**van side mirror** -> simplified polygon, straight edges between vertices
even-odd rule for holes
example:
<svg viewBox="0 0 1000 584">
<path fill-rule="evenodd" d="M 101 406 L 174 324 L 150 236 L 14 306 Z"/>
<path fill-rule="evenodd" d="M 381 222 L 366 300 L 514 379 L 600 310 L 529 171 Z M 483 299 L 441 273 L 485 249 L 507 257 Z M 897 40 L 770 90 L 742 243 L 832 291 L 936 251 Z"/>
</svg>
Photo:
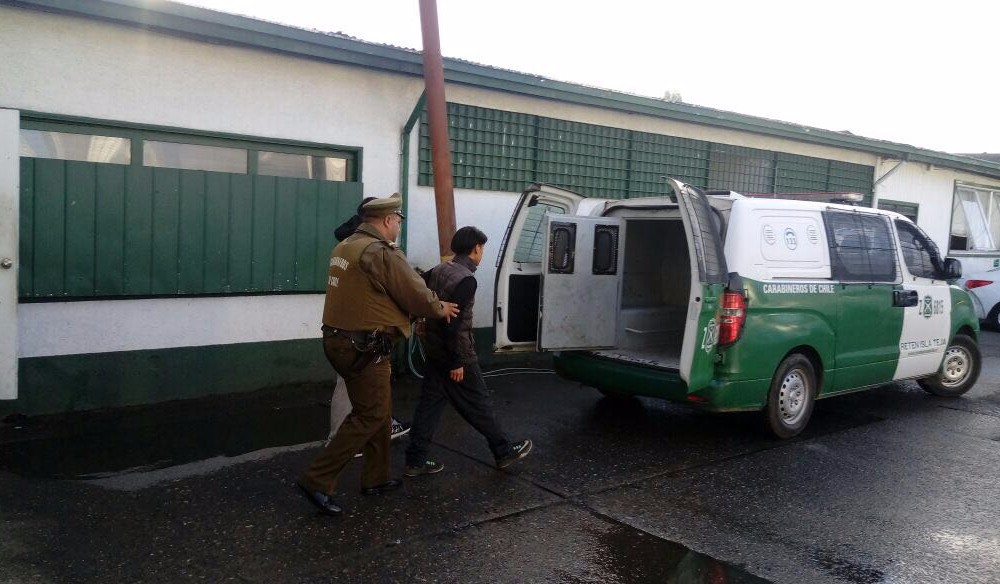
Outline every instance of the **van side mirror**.
<svg viewBox="0 0 1000 584">
<path fill-rule="evenodd" d="M 952 258 L 946 258 L 944 261 L 942 279 L 951 280 L 961 278 L 962 270 L 961 262 L 959 260 Z"/>
</svg>

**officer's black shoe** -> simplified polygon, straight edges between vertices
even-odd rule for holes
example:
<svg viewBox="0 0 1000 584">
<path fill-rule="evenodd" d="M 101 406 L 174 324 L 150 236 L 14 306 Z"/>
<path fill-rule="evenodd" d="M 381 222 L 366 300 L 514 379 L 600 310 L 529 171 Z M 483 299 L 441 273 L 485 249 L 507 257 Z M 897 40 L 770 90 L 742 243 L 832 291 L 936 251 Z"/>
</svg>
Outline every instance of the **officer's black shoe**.
<svg viewBox="0 0 1000 584">
<path fill-rule="evenodd" d="M 367 495 L 375 495 L 380 494 L 385 491 L 390 491 L 398 489 L 403 486 L 403 481 L 399 479 L 391 479 L 381 484 L 369 487 L 363 487 L 361 490 L 362 494 Z"/>
<path fill-rule="evenodd" d="M 299 483 L 298 486 L 306 498 L 314 505 L 319 508 L 320 512 L 327 515 L 342 515 L 343 509 L 333 501 L 332 497 L 319 491 L 314 491 Z"/>
</svg>

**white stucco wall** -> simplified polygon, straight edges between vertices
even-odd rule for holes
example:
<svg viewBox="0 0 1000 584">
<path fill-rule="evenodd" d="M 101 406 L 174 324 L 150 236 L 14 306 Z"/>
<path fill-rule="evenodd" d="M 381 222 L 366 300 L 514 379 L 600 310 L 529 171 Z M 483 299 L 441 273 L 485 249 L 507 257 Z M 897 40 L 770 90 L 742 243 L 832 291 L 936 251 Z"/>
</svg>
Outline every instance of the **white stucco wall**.
<svg viewBox="0 0 1000 584">
<path fill-rule="evenodd" d="M 956 172 L 922 164 L 905 162 L 876 186 L 875 195 L 878 200 L 884 199 L 919 204 L 917 224 L 932 238 L 942 251 L 947 251 L 950 228 L 952 197 Z M 876 167 L 876 180 L 896 166 L 899 160 L 885 160 Z"/>
<path fill-rule="evenodd" d="M 421 79 L 392 75 L 250 49 L 205 43 L 87 19 L 0 6 L 0 107 L 125 122 L 364 148 L 363 182 L 370 193 L 388 194 L 397 189 L 399 166 L 399 134 L 423 88 Z"/>
<path fill-rule="evenodd" d="M 221 298 L 138 299 L 128 300 L 19 304 L 18 316 L 23 325 L 19 336 L 20 358 L 85 353 L 93 353 L 298 339 L 318 337 L 323 304 L 323 294 L 273 296 L 244 296 Z"/>
</svg>

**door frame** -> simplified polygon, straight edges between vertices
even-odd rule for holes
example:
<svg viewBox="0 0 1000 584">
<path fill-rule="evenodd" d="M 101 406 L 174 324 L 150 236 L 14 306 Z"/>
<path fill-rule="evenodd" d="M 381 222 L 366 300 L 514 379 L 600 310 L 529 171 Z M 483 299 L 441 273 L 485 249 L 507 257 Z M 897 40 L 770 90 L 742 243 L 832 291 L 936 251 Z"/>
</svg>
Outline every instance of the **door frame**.
<svg viewBox="0 0 1000 584">
<path fill-rule="evenodd" d="M 0 261 L 10 260 L 10 268 L 0 268 L 0 400 L 16 399 L 18 394 L 17 382 L 18 374 L 18 323 L 17 316 L 18 290 L 19 212 L 20 114 L 18 110 L 0 109 Z"/>
</svg>

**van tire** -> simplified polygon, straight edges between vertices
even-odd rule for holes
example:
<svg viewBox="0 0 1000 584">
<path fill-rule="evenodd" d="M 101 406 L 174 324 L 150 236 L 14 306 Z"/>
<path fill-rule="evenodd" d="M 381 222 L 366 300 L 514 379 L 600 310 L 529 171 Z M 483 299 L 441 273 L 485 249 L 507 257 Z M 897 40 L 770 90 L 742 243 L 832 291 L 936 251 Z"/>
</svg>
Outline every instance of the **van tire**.
<svg viewBox="0 0 1000 584">
<path fill-rule="evenodd" d="M 998 304 L 992 308 L 984 322 L 986 326 L 995 331 L 1000 331 L 1000 304 Z"/>
<path fill-rule="evenodd" d="M 926 391 L 934 395 L 945 397 L 958 397 L 967 392 L 977 381 L 981 368 L 981 354 L 975 341 L 967 335 L 960 334 L 955 336 L 952 342 L 946 350 L 941 368 L 936 375 L 918 380 L 918 384 Z"/>
<path fill-rule="evenodd" d="M 806 426 L 812 414 L 818 389 L 813 363 L 805 355 L 794 353 L 785 358 L 778 367 L 771 383 L 765 412 L 767 425 L 770 432 L 779 438 L 786 439 L 798 435 Z"/>
</svg>

